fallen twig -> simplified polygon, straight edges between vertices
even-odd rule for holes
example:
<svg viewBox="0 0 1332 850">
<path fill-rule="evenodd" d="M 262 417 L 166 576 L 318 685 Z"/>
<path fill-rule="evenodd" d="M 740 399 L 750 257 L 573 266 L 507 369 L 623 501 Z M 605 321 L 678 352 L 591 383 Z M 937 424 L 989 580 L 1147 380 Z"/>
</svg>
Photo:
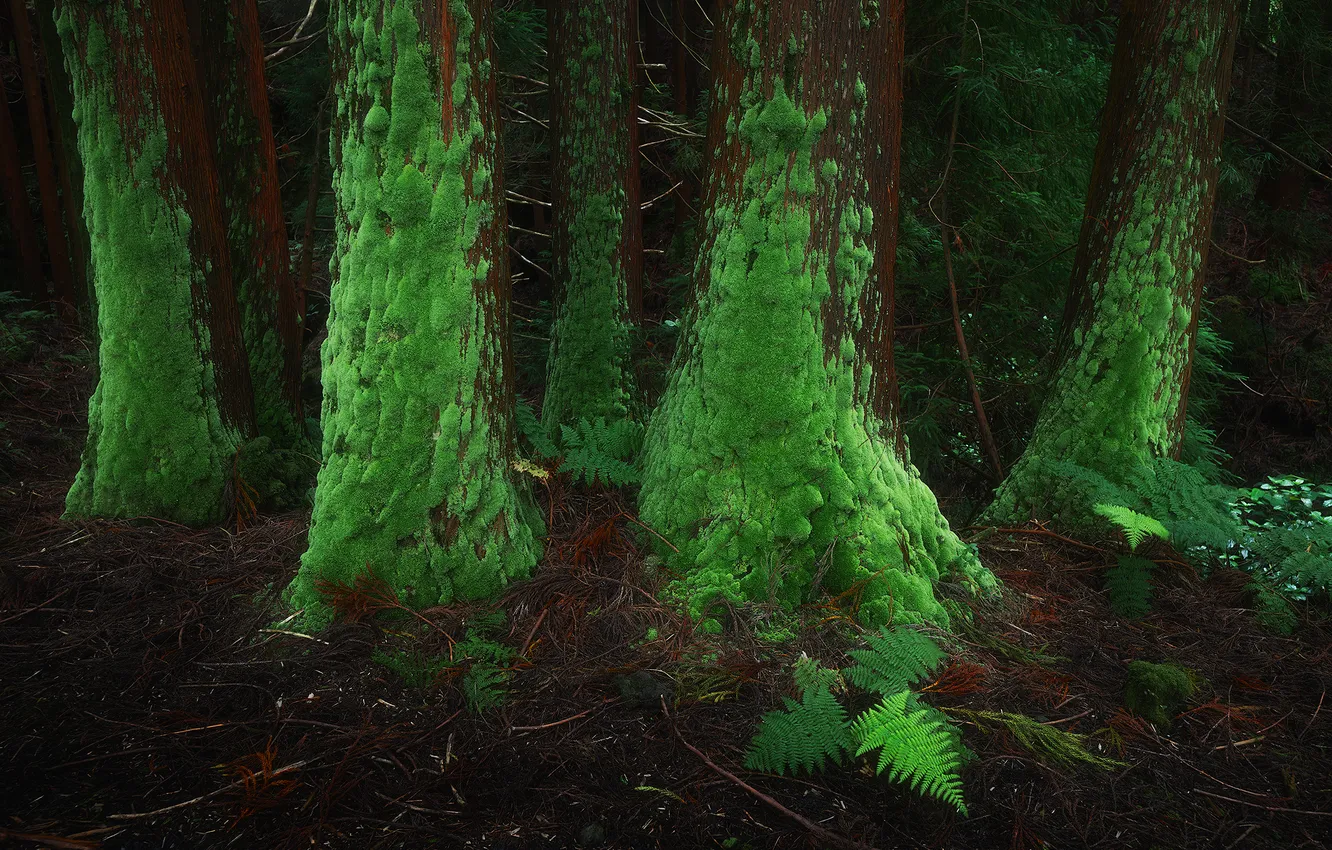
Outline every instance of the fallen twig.
<svg viewBox="0 0 1332 850">
<path fill-rule="evenodd" d="M 235 781 L 213 791 L 195 798 L 148 812 L 115 814 L 109 815 L 109 819 L 122 820 L 132 820 L 152 817 L 191 806 L 217 796 L 235 788 L 244 786 L 248 780 L 253 782 L 252 778 L 243 778 Z M 273 777 L 302 768 L 308 764 L 309 760 L 302 760 L 277 769 L 268 774 L 267 778 Z"/>
</svg>

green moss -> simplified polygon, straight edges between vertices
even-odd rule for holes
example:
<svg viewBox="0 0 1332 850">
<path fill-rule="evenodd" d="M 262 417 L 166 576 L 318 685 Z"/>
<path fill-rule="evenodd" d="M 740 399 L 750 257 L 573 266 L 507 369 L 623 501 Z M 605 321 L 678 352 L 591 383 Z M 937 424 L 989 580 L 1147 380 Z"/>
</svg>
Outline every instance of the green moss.
<svg viewBox="0 0 1332 850">
<path fill-rule="evenodd" d="M 793 101 L 779 78 L 769 98 L 758 97 L 758 76 L 750 71 L 737 132 L 747 167 L 739 182 L 716 185 L 705 225 L 710 234 L 696 269 L 702 295 L 687 319 L 668 389 L 648 427 L 640 508 L 643 518 L 679 550 L 662 553 L 683 576 L 673 590 L 706 626 L 719 626 L 713 603 L 778 602 L 788 607 L 808 599 L 816 586 L 858 599 L 860 617 L 868 623 L 949 620 L 933 594 L 933 581 L 953 570 L 977 586 L 992 587 L 995 581 L 947 526 L 930 491 L 883 437 L 887 427 L 868 410 L 870 367 L 852 341 L 873 254 L 866 223 L 873 221 L 856 199 L 864 196 L 866 165 L 853 137 L 814 151 L 829 122 L 824 110 Z M 816 214 L 828 207 L 839 211 L 832 233 L 815 231 Z M 834 172 L 839 179 L 814 179 Z"/>
<path fill-rule="evenodd" d="M 1174 717 L 1197 690 L 1197 679 L 1191 672 L 1175 664 L 1158 664 L 1142 661 L 1132 661 L 1128 668 L 1128 677 L 1125 688 L 1125 705 L 1129 711 L 1150 721 L 1159 729 L 1163 730 L 1170 725 Z"/>
<path fill-rule="evenodd" d="M 1091 258 L 1081 269 L 1092 297 L 1073 328 L 1070 351 L 1045 402 L 1032 439 L 986 514 L 991 522 L 1022 521 L 1034 515 L 1076 526 L 1088 521 L 1091 508 L 1057 467 L 1069 462 L 1094 471 L 1119 484 L 1134 470 L 1156 458 L 1173 456 L 1182 435 L 1184 388 L 1192 350 L 1193 316 L 1201 290 L 1201 248 L 1208 237 L 1210 207 L 1220 149 L 1219 136 L 1206 128 L 1214 121 L 1219 73 L 1173 74 L 1191 51 L 1202 50 L 1210 67 L 1218 63 L 1224 14 L 1199 13 L 1177 19 L 1161 34 L 1160 49 L 1134 67 L 1134 77 L 1121 83 L 1138 99 L 1132 110 L 1150 126 L 1130 133 L 1125 128 L 1135 116 L 1116 116 L 1106 122 L 1101 145 L 1114 148 L 1097 162 L 1128 163 L 1116 173 L 1097 174 L 1094 179 L 1111 181 L 1098 206 L 1087 209 L 1087 220 L 1102 226 L 1084 228 L 1082 252 Z"/>
<path fill-rule="evenodd" d="M 509 468 L 511 441 L 505 406 L 503 342 L 498 336 L 500 310 L 490 264 L 504 262 L 504 240 L 486 234 L 501 213 L 489 177 L 497 159 L 494 119 L 466 88 L 454 91 L 454 127 L 446 135 L 427 43 L 418 32 L 418 2 L 397 2 L 377 31 L 367 15 L 380 4 L 367 1 L 336 6 L 333 37 L 365 48 L 357 55 L 391 57 L 386 88 L 354 73 L 337 95 L 368 122 L 351 121 L 333 147 L 339 213 L 351 228 L 339 241 L 328 338 L 324 345 L 323 467 L 319 473 L 309 547 L 287 597 L 317 627 L 330 617 L 316 586 L 319 578 L 348 583 L 368 568 L 384 578 L 409 605 L 420 606 L 493 596 L 510 580 L 527 575 L 538 556 L 540 524 L 526 487 Z M 463 3 L 449 5 L 458 17 L 455 78 L 469 77 L 469 58 L 484 52 L 486 33 L 476 31 Z"/>
<path fill-rule="evenodd" d="M 555 124 L 555 277 L 561 293 L 552 332 L 542 422 L 553 435 L 560 434 L 560 427 L 603 418 L 609 422 L 640 416 L 631 364 L 632 327 L 628 302 L 628 203 L 629 99 L 620 95 L 628 57 L 624 45 L 614 41 L 627 35 L 608 24 L 612 3 L 602 0 L 577 5 L 562 13 L 555 36 L 563 41 L 564 63 L 552 76 L 558 113 Z"/>
<path fill-rule="evenodd" d="M 154 73 L 145 54 L 117 52 L 129 22 L 122 8 L 109 6 L 99 11 L 64 9 L 57 23 L 72 82 L 79 150 L 85 170 L 85 215 L 91 242 L 91 264 L 98 307 L 99 380 L 89 404 L 88 437 L 79 472 L 66 499 L 66 515 L 117 517 L 149 516 L 191 524 L 215 523 L 225 515 L 230 459 L 242 437 L 236 427 L 223 420 L 211 360 L 209 334 L 194 295 L 205 288 L 203 259 L 191 252 L 191 220 L 169 174 L 167 131 L 153 85 Z M 140 85 L 117 85 L 126 79 L 140 81 Z M 108 38 L 106 27 L 117 31 L 116 39 Z"/>
</svg>

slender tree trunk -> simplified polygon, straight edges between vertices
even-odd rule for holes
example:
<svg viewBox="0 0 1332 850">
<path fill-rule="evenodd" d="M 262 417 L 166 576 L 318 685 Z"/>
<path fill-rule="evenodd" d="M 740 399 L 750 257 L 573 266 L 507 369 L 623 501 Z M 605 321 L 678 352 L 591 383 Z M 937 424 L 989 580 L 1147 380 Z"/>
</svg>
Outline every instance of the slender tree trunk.
<svg viewBox="0 0 1332 850">
<path fill-rule="evenodd" d="M 1124 8 L 1067 309 L 1060 371 L 1042 410 L 1033 438 L 988 513 L 996 520 L 1058 515 L 1073 522 L 1090 508 L 1055 464 L 1072 463 L 1119 483 L 1146 462 L 1176 456 L 1182 436 L 1192 354 L 1207 255 L 1238 14 L 1235 0 L 1128 1 Z"/>
<path fill-rule="evenodd" d="M 331 98 L 331 92 L 321 106 L 316 118 L 315 137 L 310 174 L 307 190 L 306 202 L 296 294 L 296 315 L 301 318 L 303 332 L 306 313 L 306 299 L 312 281 L 314 248 L 320 194 L 324 186 L 322 149 L 327 146 L 327 115 Z"/>
<path fill-rule="evenodd" d="M 248 365 L 240 336 L 215 173 L 180 0 L 63 0 L 57 25 L 71 79 L 85 179 L 85 210 L 92 242 L 92 264 L 100 330 L 99 381 L 89 404 L 89 431 L 81 468 L 67 498 L 67 514 L 75 516 L 150 516 L 188 523 L 214 522 L 226 514 L 233 456 L 239 443 L 254 433 Z"/>
<path fill-rule="evenodd" d="M 23 177 L 14 125 L 6 97 L 5 103 L 0 103 L 0 178 L 4 180 L 5 205 L 14 239 L 20 267 L 17 272 L 21 277 L 17 284 L 21 293 L 35 302 L 46 300 L 46 290 L 37 233 Z"/>
<path fill-rule="evenodd" d="M 370 569 L 411 605 L 422 606 L 493 596 L 511 579 L 526 576 L 539 554 L 540 521 L 525 483 L 510 469 L 514 456 L 505 203 L 500 183 L 495 72 L 492 64 L 490 0 L 339 0 L 329 10 L 337 105 L 332 164 L 340 227 L 328 338 L 324 346 L 323 466 L 319 474 L 309 546 L 288 597 L 317 626 L 332 615 L 321 594 L 322 580 L 349 583 Z"/>
<path fill-rule="evenodd" d="M 558 435 L 560 426 L 601 417 L 611 421 L 635 416 L 637 406 L 631 361 L 633 295 L 641 295 L 641 213 L 638 208 L 634 81 L 637 62 L 630 12 L 638 0 L 556 0 L 550 16 L 552 149 L 553 269 L 559 299 L 551 342 L 543 415 L 545 426 Z"/>
<path fill-rule="evenodd" d="M 695 5 L 695 0 L 674 0 L 673 4 L 673 93 L 676 111 L 686 120 L 692 113 L 693 100 L 690 81 L 692 76 L 693 62 L 688 51 L 689 22 L 692 17 L 690 11 Z M 675 224 L 677 231 L 687 228 L 696 216 L 692 205 L 697 192 L 692 175 L 681 174 L 682 185 L 675 192 Z"/>
<path fill-rule="evenodd" d="M 76 295 L 74 290 L 70 253 L 61 215 L 57 178 L 47 125 L 34 39 L 25 0 L 9 0 L 16 45 L 21 66 L 31 135 L 36 165 L 42 213 L 51 263 L 53 288 L 56 299 L 62 306 L 63 317 L 67 322 L 75 317 Z"/>
<path fill-rule="evenodd" d="M 264 52 L 255 0 L 212 0 L 185 4 L 218 176 L 243 340 L 249 361 L 258 434 L 279 449 L 308 450 L 301 407 L 301 335 L 264 73 Z"/>
<path fill-rule="evenodd" d="M 51 131 L 65 222 L 72 262 L 72 275 L 76 301 L 86 309 L 82 325 L 96 348 L 96 308 L 90 268 L 90 238 L 83 214 L 83 169 L 77 146 L 77 130 L 73 118 L 72 92 L 56 27 L 53 0 L 38 0 L 35 4 L 39 38 L 42 48 L 51 116 Z"/>
<path fill-rule="evenodd" d="M 642 517 L 672 542 L 692 613 L 715 617 L 714 601 L 795 604 L 822 587 L 857 598 L 861 618 L 870 623 L 949 620 L 933 593 L 933 581 L 951 571 L 986 587 L 995 581 L 947 526 L 934 497 L 892 446 L 891 326 L 879 326 L 892 296 L 893 202 L 901 102 L 897 92 L 902 56 L 902 2 L 776 3 L 726 2 L 714 52 L 713 149 L 702 243 L 695 274 L 698 299 L 688 318 L 667 391 L 648 429 L 641 503 Z"/>
</svg>

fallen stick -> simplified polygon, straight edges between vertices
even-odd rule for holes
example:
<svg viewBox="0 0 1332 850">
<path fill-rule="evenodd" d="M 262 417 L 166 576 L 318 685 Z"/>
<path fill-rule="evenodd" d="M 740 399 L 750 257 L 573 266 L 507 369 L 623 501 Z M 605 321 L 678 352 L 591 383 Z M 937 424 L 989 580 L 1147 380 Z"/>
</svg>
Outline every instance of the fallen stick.
<svg viewBox="0 0 1332 850">
<path fill-rule="evenodd" d="M 672 728 L 680 742 L 703 761 L 708 767 L 763 802 L 796 822 L 824 842 L 825 846 L 835 846 L 860 850 L 875 850 L 870 846 L 826 829 L 783 805 L 775 799 L 745 782 L 737 776 L 714 763 L 709 757 L 685 740 L 672 720 Z M 662 705 L 665 712 L 665 702 L 663 698 Z"/>
<path fill-rule="evenodd" d="M 243 786 L 247 781 L 253 781 L 252 777 L 248 780 L 243 778 L 213 791 L 195 798 L 148 812 L 116 814 L 108 815 L 109 819 L 124 820 L 130 820 L 141 819 L 155 816 L 188 807 L 219 795 L 235 788 Z M 301 768 L 310 762 L 304 760 L 276 769 L 264 778 L 271 778 Z"/>
</svg>

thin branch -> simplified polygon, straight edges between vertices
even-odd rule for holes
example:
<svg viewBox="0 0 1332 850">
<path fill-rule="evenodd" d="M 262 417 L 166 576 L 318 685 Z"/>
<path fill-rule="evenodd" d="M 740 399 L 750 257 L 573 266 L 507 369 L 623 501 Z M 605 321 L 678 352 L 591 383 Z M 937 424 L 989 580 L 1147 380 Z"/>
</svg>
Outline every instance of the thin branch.
<svg viewBox="0 0 1332 850">
<path fill-rule="evenodd" d="M 1228 115 L 1225 120 L 1243 132 L 1310 173 L 1327 182 L 1332 183 L 1332 177 L 1320 171 L 1269 139 L 1242 125 Z"/>
<path fill-rule="evenodd" d="M 291 38 L 282 44 L 280 48 L 272 53 L 265 56 L 265 61 L 271 61 L 281 56 L 292 46 L 300 42 L 302 33 L 311 20 L 319 0 L 310 0 L 306 15 Z"/>
</svg>

